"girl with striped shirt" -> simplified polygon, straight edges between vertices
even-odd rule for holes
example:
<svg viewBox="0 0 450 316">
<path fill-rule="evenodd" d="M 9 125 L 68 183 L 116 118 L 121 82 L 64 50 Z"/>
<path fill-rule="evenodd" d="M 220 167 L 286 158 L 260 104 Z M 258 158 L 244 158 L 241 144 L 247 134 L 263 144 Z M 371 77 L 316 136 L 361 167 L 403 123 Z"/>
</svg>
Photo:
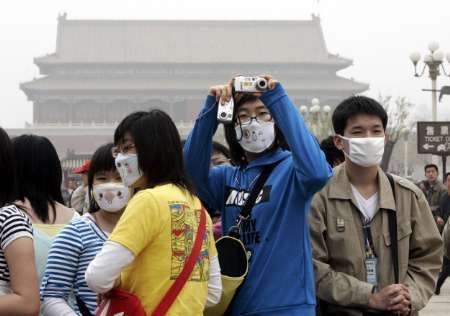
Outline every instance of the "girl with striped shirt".
<svg viewBox="0 0 450 316">
<path fill-rule="evenodd" d="M 41 287 L 42 313 L 47 316 L 86 315 L 93 315 L 97 306 L 96 301 L 96 295 L 87 286 L 84 276 L 87 266 L 100 250 L 119 219 L 128 200 L 128 189 L 123 185 L 119 174 L 116 170 L 112 153 L 112 144 L 108 144 L 99 148 L 93 155 L 88 175 L 88 183 L 90 206 L 90 212 L 77 219 L 72 220 L 57 236 L 51 247 Z"/>
<path fill-rule="evenodd" d="M 16 207 L 13 203 L 17 198 L 15 169 L 12 146 L 10 139 L 4 130 L 0 127 L 0 174 L 2 178 L 0 182 L 0 315 L 36 315 L 39 310 L 39 297 L 37 275 L 35 267 L 33 245 L 33 239 L 31 223 L 26 214 Z"/>
</svg>

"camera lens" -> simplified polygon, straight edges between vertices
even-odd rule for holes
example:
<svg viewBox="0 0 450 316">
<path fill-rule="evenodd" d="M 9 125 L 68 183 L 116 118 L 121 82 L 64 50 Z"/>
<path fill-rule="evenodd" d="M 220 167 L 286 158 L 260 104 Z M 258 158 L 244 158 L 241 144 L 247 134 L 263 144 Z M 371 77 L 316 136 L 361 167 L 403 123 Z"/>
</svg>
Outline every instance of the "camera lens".
<svg viewBox="0 0 450 316">
<path fill-rule="evenodd" d="M 256 88 L 259 90 L 263 90 L 267 89 L 267 81 L 263 78 L 259 78 L 256 82 Z"/>
<path fill-rule="evenodd" d="M 221 115 L 222 118 L 225 118 L 226 117 L 226 113 L 224 112 L 222 112 Z"/>
</svg>

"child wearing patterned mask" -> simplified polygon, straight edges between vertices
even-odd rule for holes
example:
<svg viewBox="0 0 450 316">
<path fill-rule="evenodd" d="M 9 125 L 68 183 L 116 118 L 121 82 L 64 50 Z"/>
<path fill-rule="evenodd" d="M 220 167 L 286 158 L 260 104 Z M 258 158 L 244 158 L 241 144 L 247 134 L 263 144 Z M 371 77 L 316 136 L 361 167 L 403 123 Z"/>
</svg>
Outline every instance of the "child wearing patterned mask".
<svg viewBox="0 0 450 316">
<path fill-rule="evenodd" d="M 41 288 L 42 312 L 47 316 L 66 315 L 94 315 L 97 307 L 96 300 L 96 294 L 88 288 L 84 276 L 88 264 L 100 250 L 117 223 L 129 199 L 129 190 L 122 182 L 120 175 L 116 169 L 112 152 L 113 144 L 106 144 L 97 149 L 93 156 L 88 174 L 89 212 L 77 219 L 72 220 L 58 235 L 51 248 Z"/>
</svg>

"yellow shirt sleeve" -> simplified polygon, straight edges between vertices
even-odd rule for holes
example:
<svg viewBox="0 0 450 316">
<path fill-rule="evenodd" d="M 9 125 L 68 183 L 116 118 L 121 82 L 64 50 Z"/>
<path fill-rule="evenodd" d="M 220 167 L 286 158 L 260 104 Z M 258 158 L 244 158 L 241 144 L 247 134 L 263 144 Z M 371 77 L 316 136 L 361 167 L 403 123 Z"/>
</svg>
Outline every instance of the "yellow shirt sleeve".
<svg viewBox="0 0 450 316">
<path fill-rule="evenodd" d="M 119 243 L 131 251 L 136 256 L 152 241 L 159 231 L 161 224 L 161 216 L 158 205 L 152 194 L 147 191 L 141 191 L 134 196 L 129 202 L 125 210 L 115 228 L 111 234 L 109 240 Z"/>
</svg>

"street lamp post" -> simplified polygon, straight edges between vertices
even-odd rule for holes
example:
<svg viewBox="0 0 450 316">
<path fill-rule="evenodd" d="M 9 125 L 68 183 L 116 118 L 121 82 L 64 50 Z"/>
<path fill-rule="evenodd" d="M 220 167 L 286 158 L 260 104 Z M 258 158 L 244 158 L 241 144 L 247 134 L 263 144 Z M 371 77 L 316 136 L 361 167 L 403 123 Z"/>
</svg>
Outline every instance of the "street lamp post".
<svg viewBox="0 0 450 316">
<path fill-rule="evenodd" d="M 404 177 L 407 178 L 408 176 L 408 143 L 409 133 L 409 129 L 405 127 L 404 129 L 403 127 L 401 134 L 402 132 L 404 143 Z"/>
<path fill-rule="evenodd" d="M 311 106 L 309 107 L 304 105 L 300 107 L 300 111 L 305 120 L 309 126 L 313 134 L 320 140 L 324 139 L 332 134 L 331 128 L 330 117 L 331 107 L 328 105 L 320 106 L 320 100 L 314 97 L 311 101 Z"/>
<path fill-rule="evenodd" d="M 437 121 L 437 79 L 441 74 L 440 70 L 442 70 L 442 73 L 447 76 L 450 76 L 446 71 L 444 64 L 444 52 L 439 49 L 439 44 L 436 42 L 432 42 L 428 45 L 429 53 L 424 56 L 423 61 L 423 66 L 422 70 L 418 72 L 418 64 L 421 59 L 421 54 L 418 52 L 414 52 L 410 55 L 410 59 L 414 66 L 414 77 L 420 77 L 424 75 L 426 70 L 428 69 L 428 74 L 431 81 L 432 109 L 432 121 Z M 433 155 L 432 159 L 433 163 L 437 163 L 437 157 Z M 447 61 L 450 63 L 450 51 L 446 56 Z M 441 163 L 445 164 L 446 158 L 442 157 L 444 161 Z M 444 164 L 443 167 L 445 169 Z"/>
<path fill-rule="evenodd" d="M 414 77 L 420 77 L 424 75 L 426 70 L 428 69 L 428 74 L 431 81 L 432 103 L 432 121 L 437 121 L 437 79 L 441 74 L 440 70 L 442 70 L 442 73 L 447 76 L 450 76 L 446 71 L 444 64 L 444 52 L 439 49 L 439 44 L 436 42 L 432 42 L 427 46 L 430 52 L 424 56 L 423 61 L 423 66 L 422 70 L 418 72 L 418 65 L 421 59 L 421 54 L 418 52 L 414 52 L 410 55 L 410 59 L 414 66 Z M 447 61 L 450 63 L 450 51 L 446 56 Z"/>
</svg>

